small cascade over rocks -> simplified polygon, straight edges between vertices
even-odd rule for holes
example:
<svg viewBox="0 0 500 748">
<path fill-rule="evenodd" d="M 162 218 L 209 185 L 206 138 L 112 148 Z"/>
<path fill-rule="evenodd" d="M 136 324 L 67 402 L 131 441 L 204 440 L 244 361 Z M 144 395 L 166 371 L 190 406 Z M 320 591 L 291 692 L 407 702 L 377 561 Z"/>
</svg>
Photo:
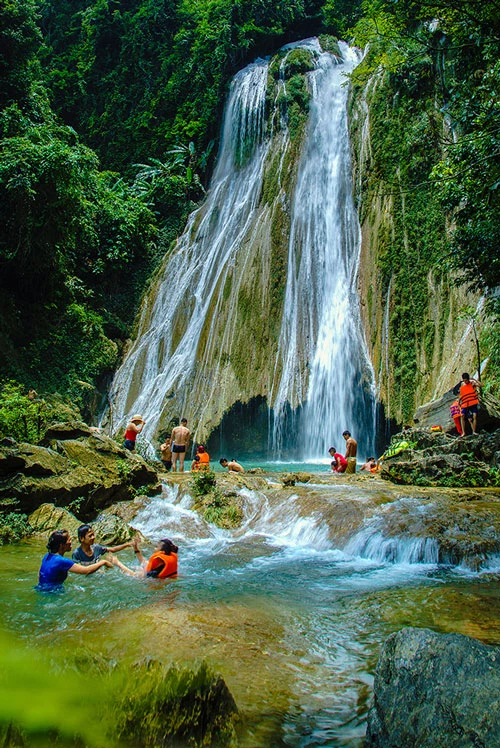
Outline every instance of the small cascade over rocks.
<svg viewBox="0 0 500 748">
<path fill-rule="evenodd" d="M 176 419 L 186 415 L 196 440 L 205 440 L 232 407 L 262 397 L 271 414 L 268 422 L 270 451 L 275 456 L 293 453 L 301 458 L 322 456 L 347 427 L 358 440 L 361 455 L 372 449 L 375 422 L 373 375 L 360 321 L 356 283 L 361 235 L 353 201 L 346 107 L 346 76 L 358 62 L 360 54 L 339 41 L 337 56 L 322 50 L 316 38 L 286 46 L 281 52 L 278 65 L 260 59 L 239 72 L 232 81 L 223 123 L 220 152 L 206 202 L 191 215 L 175 249 L 168 255 L 143 305 L 136 336 L 115 378 L 111 392 L 113 430 L 121 429 L 132 412 L 142 413 L 146 423 L 142 436 L 152 441 Z M 291 115 L 302 107 L 299 120 Z"/>
<path fill-rule="evenodd" d="M 361 481 L 348 492 L 345 486 L 335 483 L 313 486 L 273 487 L 264 488 L 262 479 L 245 476 L 245 485 L 238 488 L 243 514 L 241 526 L 230 530 L 222 530 L 206 522 L 193 510 L 188 483 L 182 486 L 166 485 L 162 495 L 151 499 L 132 522 L 133 527 L 154 541 L 169 535 L 181 546 L 188 545 L 196 552 L 207 553 L 229 545 L 258 545 L 264 558 L 280 550 L 285 554 L 322 555 L 331 560 L 365 567 L 367 562 L 375 566 L 454 566 L 470 572 L 498 571 L 500 515 L 500 501 L 476 502 L 473 507 L 465 495 L 463 501 L 455 494 L 449 498 L 444 491 L 430 496 L 402 495 L 390 487 L 383 497 Z"/>
</svg>

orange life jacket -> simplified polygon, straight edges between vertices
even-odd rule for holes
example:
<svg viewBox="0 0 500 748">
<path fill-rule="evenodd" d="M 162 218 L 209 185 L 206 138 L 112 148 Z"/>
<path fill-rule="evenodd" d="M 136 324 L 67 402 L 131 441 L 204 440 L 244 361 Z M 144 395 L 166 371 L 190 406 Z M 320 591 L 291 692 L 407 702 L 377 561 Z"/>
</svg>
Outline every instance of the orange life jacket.
<svg viewBox="0 0 500 748">
<path fill-rule="evenodd" d="M 463 383 L 460 388 L 460 403 L 462 408 L 466 408 L 470 407 L 479 403 L 478 395 L 476 389 L 472 383 L 468 382 L 469 383 Z"/>
<path fill-rule="evenodd" d="M 450 407 L 450 413 L 452 418 L 459 417 L 460 417 L 461 413 L 461 409 L 457 399 L 455 400 Z"/>
<path fill-rule="evenodd" d="M 149 559 L 146 569 L 146 573 L 147 573 L 156 569 L 164 564 L 164 565 L 157 578 L 162 579 L 177 574 L 178 568 L 178 557 L 176 553 L 165 554 L 163 551 L 155 551 Z"/>
</svg>

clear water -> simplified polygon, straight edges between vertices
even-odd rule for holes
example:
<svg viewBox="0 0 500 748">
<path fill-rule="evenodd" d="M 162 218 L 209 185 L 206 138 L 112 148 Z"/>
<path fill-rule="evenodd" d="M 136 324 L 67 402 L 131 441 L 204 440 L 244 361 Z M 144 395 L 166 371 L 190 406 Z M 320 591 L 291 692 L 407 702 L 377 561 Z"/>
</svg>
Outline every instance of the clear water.
<svg viewBox="0 0 500 748">
<path fill-rule="evenodd" d="M 337 543 L 325 519 L 329 504 L 347 494 L 362 504 L 373 489 L 344 485 L 312 489 L 316 501 L 309 506 L 306 488 L 301 497 L 241 490 L 245 521 L 237 531 L 224 531 L 205 524 L 190 508 L 190 499 L 171 489 L 149 500 L 133 523 L 151 542 L 168 534 L 180 545 L 180 573 L 178 579 L 167 583 L 129 578 L 114 570 L 85 578 L 70 575 L 63 595 L 44 595 L 33 591 L 43 547 L 38 541 L 0 549 L 0 594 L 10 603 L 1 607 L 0 623 L 30 643 L 50 645 L 56 658 L 62 650 L 86 648 L 116 659 L 129 660 L 147 655 L 184 664 L 206 659 L 224 676 L 241 712 L 240 741 L 242 746 L 362 746 L 375 666 L 382 642 L 390 633 L 406 625 L 431 627 L 437 631 L 467 633 L 490 643 L 500 643 L 500 559 L 492 559 L 487 571 L 475 574 L 462 568 L 441 568 L 432 561 L 432 553 L 384 553 L 374 539 L 375 546 Z M 415 500 L 407 499 L 403 508 L 416 514 L 421 510 Z M 400 548 L 416 548 L 414 539 L 400 538 Z M 125 563 L 134 564 L 133 554 L 126 550 L 119 555 Z"/>
</svg>

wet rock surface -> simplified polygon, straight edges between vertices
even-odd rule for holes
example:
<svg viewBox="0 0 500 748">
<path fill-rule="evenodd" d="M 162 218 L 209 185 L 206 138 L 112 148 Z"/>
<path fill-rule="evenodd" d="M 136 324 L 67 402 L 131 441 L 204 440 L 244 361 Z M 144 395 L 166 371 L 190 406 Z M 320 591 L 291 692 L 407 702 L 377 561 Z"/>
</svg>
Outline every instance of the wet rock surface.
<svg viewBox="0 0 500 748">
<path fill-rule="evenodd" d="M 414 416 L 414 422 L 421 428 L 428 428 L 436 425 L 440 425 L 445 433 L 456 433 L 455 425 L 450 413 L 450 406 L 458 398 L 450 388 L 441 398 L 434 400 L 419 407 Z M 500 428 L 500 402 L 490 394 L 481 391 L 480 396 L 481 404 L 478 413 L 478 427 L 480 430 L 484 428 L 491 430 Z"/>
<path fill-rule="evenodd" d="M 500 486 L 500 430 L 458 438 L 439 432 L 435 433 L 424 429 L 409 429 L 393 437 L 393 443 L 404 442 L 412 445 L 395 455 L 383 459 L 381 465 L 381 477 L 399 484 L 427 486 L 471 487 Z"/>
<path fill-rule="evenodd" d="M 133 499 L 139 487 L 148 486 L 148 493 L 154 493 L 158 478 L 157 472 L 139 456 L 124 449 L 112 439 L 79 422 L 65 424 L 57 424 L 49 429 L 40 445 L 17 443 L 12 440 L 0 444 L 0 499 L 7 498 L 16 500 L 19 511 L 30 513 L 43 503 L 56 504 L 61 507 L 66 507 L 75 501 L 79 501 L 79 515 L 83 519 L 94 518 L 99 511 L 115 502 Z"/>
<path fill-rule="evenodd" d="M 367 748 L 402 748 L 406 746 L 418 746 L 430 748 L 465 748 L 469 746 L 492 748 L 500 745 L 500 647 L 487 646 L 472 638 L 457 634 L 442 635 L 427 629 L 406 628 L 391 636 L 386 641 L 377 665 L 374 687 L 374 705 L 369 714 L 366 743 Z"/>
</svg>

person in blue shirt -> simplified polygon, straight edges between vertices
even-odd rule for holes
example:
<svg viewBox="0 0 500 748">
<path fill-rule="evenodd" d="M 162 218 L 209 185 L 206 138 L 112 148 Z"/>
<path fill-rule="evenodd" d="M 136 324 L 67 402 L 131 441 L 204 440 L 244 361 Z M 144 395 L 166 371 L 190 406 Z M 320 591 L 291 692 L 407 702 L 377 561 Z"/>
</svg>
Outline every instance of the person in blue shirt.
<svg viewBox="0 0 500 748">
<path fill-rule="evenodd" d="M 39 582 L 36 589 L 43 591 L 50 591 L 61 590 L 69 572 L 86 575 L 94 573 L 100 568 L 104 566 L 110 568 L 114 565 L 113 562 L 114 558 L 102 559 L 90 565 L 84 565 L 77 563 L 74 560 L 63 557 L 65 553 L 71 551 L 72 545 L 71 538 L 67 530 L 57 530 L 50 535 L 47 546 L 48 553 L 43 557 L 39 573 Z"/>
</svg>

